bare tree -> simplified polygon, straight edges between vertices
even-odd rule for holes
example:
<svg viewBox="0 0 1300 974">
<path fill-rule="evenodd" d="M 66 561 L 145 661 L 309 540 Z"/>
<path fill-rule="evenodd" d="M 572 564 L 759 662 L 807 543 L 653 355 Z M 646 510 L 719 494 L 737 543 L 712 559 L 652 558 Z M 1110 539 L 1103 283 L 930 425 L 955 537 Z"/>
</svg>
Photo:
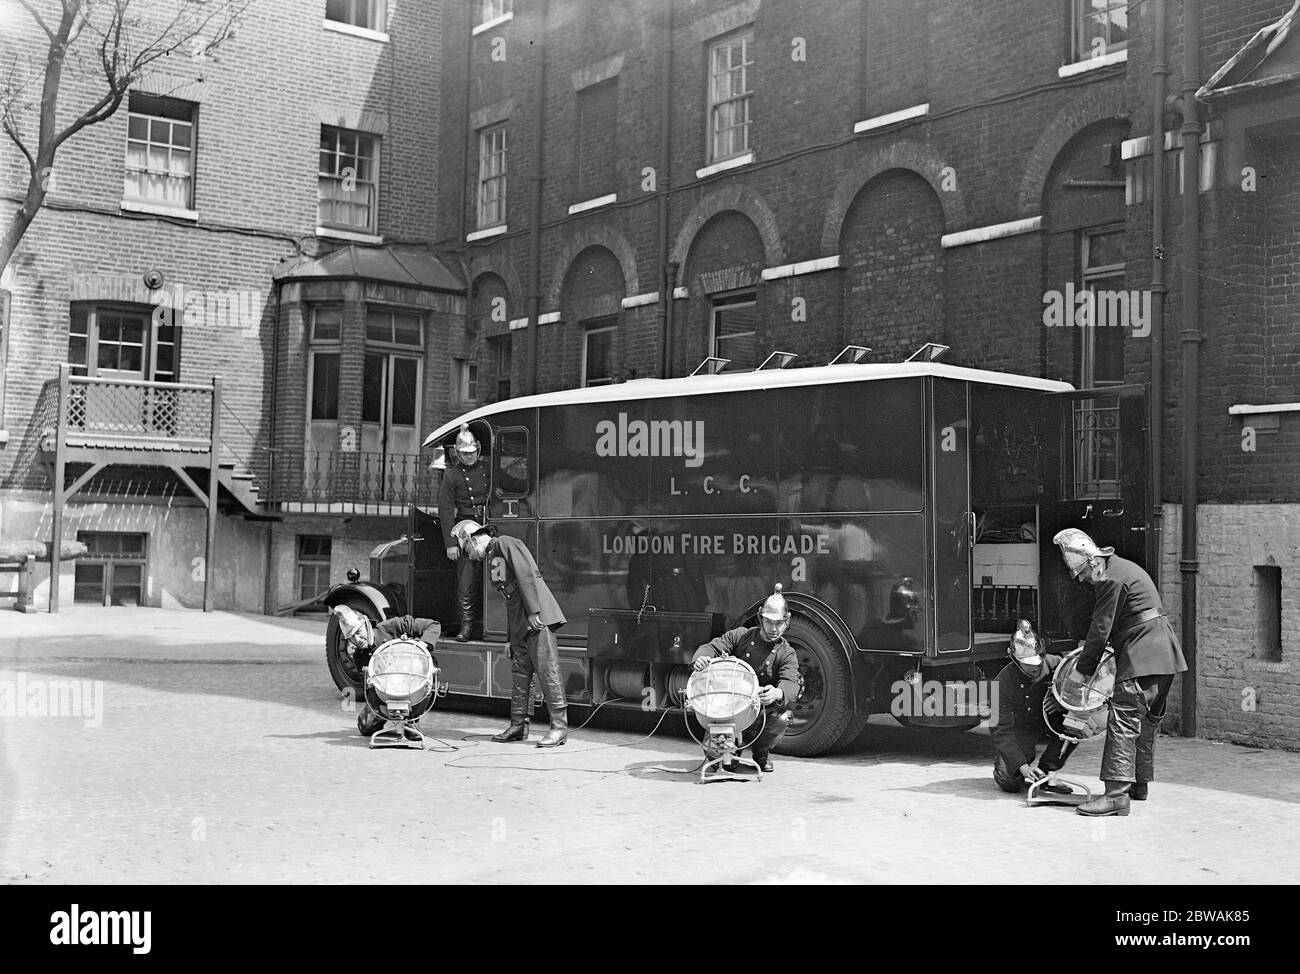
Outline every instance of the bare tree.
<svg viewBox="0 0 1300 974">
<path fill-rule="evenodd" d="M 59 147 L 83 129 L 113 117 L 130 91 L 158 60 L 174 55 L 202 60 L 233 36 L 233 27 L 252 0 L 171 0 L 170 5 L 157 0 L 57 0 L 57 7 L 32 0 L 16 0 L 49 40 L 37 106 L 24 97 L 37 71 L 26 70 L 16 51 L 0 69 L 0 129 L 19 149 L 27 163 L 28 179 L 23 201 L 6 222 L 0 242 L 0 272 L 5 267 L 46 199 Z M 84 76 L 93 78 L 97 98 L 60 129 L 57 119 L 60 90 L 65 77 Z M 36 134 L 24 130 L 24 121 L 37 116 Z"/>
</svg>

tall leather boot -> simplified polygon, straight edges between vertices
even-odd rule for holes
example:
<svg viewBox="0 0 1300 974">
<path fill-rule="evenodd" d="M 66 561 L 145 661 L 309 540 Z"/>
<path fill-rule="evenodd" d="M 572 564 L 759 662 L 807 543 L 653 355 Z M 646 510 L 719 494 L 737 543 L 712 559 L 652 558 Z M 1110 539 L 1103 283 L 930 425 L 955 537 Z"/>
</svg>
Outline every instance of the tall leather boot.
<svg viewBox="0 0 1300 974">
<path fill-rule="evenodd" d="M 512 648 L 512 689 L 510 713 L 510 725 L 505 731 L 493 736 L 492 740 L 496 742 L 510 742 L 527 740 L 529 733 L 529 712 L 531 676 L 530 668 L 522 665 Z"/>
<path fill-rule="evenodd" d="M 1132 800 L 1143 801 L 1148 798 L 1148 785 L 1154 778 L 1154 760 L 1153 755 L 1155 739 L 1164 716 L 1154 716 L 1147 714 L 1143 721 L 1142 731 L 1137 742 L 1135 765 L 1136 782 L 1130 790 L 1129 795 Z"/>
<path fill-rule="evenodd" d="M 467 642 L 471 639 L 474 622 L 474 603 L 468 599 L 462 598 L 458 600 L 459 617 L 460 621 L 458 632 L 455 638 L 458 642 Z"/>
<path fill-rule="evenodd" d="M 550 720 L 550 727 L 547 734 L 538 742 L 537 747 L 554 747 L 563 745 L 567 739 L 567 702 L 559 668 L 558 651 L 553 633 L 544 629 L 537 637 L 537 669 Z"/>
</svg>

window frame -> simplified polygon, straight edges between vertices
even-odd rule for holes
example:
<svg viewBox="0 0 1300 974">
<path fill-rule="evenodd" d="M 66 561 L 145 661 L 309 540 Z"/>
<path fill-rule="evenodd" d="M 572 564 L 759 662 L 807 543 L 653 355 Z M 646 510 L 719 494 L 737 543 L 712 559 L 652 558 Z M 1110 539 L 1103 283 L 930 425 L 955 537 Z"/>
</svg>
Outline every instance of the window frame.
<svg viewBox="0 0 1300 974">
<path fill-rule="evenodd" d="M 1093 51 L 1091 44 L 1084 44 L 1085 23 L 1095 13 L 1091 8 L 1091 0 L 1070 0 L 1070 63 L 1086 62 L 1094 58 L 1108 56 L 1128 49 L 1131 42 L 1131 36 L 1117 46 L 1111 42 L 1110 37 L 1113 24 L 1112 13 L 1116 10 L 1122 10 L 1126 16 L 1125 31 L 1128 32 L 1127 15 L 1132 4 L 1129 0 L 1107 0 L 1106 15 L 1106 41 L 1104 49 L 1099 54 Z"/>
<path fill-rule="evenodd" d="M 752 73 L 755 63 L 752 58 L 754 31 L 752 24 L 711 40 L 707 45 L 705 71 L 706 76 L 705 113 L 706 165 L 714 165 L 733 159 L 742 158 L 752 151 L 750 128 L 752 121 L 750 110 L 754 93 Z M 744 59 L 740 66 L 744 73 L 746 90 L 740 95 L 734 95 L 715 103 L 714 94 L 715 74 L 714 70 L 715 52 L 721 47 L 733 45 L 739 41 L 744 43 Z M 715 113 L 722 105 L 746 104 L 744 126 L 730 126 L 728 133 L 743 127 L 744 145 L 739 150 L 724 154 L 716 153 Z M 728 75 L 736 69 L 733 65 L 728 68 Z"/>
<path fill-rule="evenodd" d="M 1125 290 L 1127 261 L 1093 266 L 1089 264 L 1092 241 L 1100 236 L 1114 236 L 1122 242 L 1124 238 L 1124 226 L 1117 224 L 1080 229 L 1079 255 L 1080 291 L 1096 292 L 1099 285 L 1115 281 L 1120 283 L 1118 290 Z M 1098 330 L 1101 326 L 1094 322 L 1080 329 L 1079 380 L 1081 388 L 1096 388 L 1125 384 L 1125 377 L 1099 380 L 1096 376 Z M 1124 329 L 1110 324 L 1115 334 L 1122 336 Z M 1097 305 L 1094 299 L 1092 306 L 1095 312 Z"/>
<path fill-rule="evenodd" d="M 733 335 L 723 336 L 723 340 L 751 335 L 757 340 L 758 289 L 745 289 L 740 291 L 711 296 L 709 328 L 709 355 L 718 358 L 726 358 L 718 344 L 719 338 L 717 331 L 719 311 L 750 307 L 754 308 L 755 328 L 749 332 L 739 332 Z M 745 367 L 738 366 L 724 369 L 725 372 L 747 371 L 755 367 L 758 363 Z"/>
<path fill-rule="evenodd" d="M 456 357 L 452 359 L 453 371 L 451 395 L 452 405 L 458 407 L 467 407 L 477 405 L 479 400 L 479 387 L 478 364 L 473 358 Z M 471 396 L 471 384 L 474 389 Z"/>
<path fill-rule="evenodd" d="M 613 371 L 607 378 L 593 383 L 589 379 L 588 373 L 589 357 L 589 339 L 595 335 L 611 334 L 611 369 L 613 369 L 613 352 L 619 326 L 618 315 L 589 319 L 582 322 L 581 374 L 581 388 L 595 387 L 616 384 L 620 381 L 617 371 Z"/>
<path fill-rule="evenodd" d="M 349 14 L 356 15 L 356 11 L 364 9 L 367 15 L 367 23 L 360 23 L 349 19 L 340 20 L 329 15 L 329 4 L 328 0 L 325 5 L 324 20 L 332 24 L 340 24 L 348 27 L 380 33 L 385 33 L 387 29 L 387 0 L 338 0 L 348 8 Z"/>
<path fill-rule="evenodd" d="M 475 7 L 475 27 L 481 27 L 485 25 L 498 22 L 509 15 L 513 15 L 513 5 L 512 0 L 476 0 Z"/>
<path fill-rule="evenodd" d="M 513 361 L 513 334 L 509 332 L 490 341 L 494 347 L 493 358 L 496 380 L 496 386 L 495 393 L 497 402 L 509 399 L 512 383 Z"/>
<path fill-rule="evenodd" d="M 77 301 L 69 304 L 67 341 L 64 362 L 71 366 L 73 375 L 96 377 L 99 371 L 100 315 L 108 312 L 143 318 L 141 374 L 150 382 L 180 382 L 181 330 L 176 324 L 162 325 L 154 319 L 155 306 L 116 302 Z M 172 350 L 172 368 L 161 372 L 158 368 L 159 349 L 169 345 Z M 79 363 L 72 361 L 72 340 L 80 336 L 84 341 L 84 361 Z M 84 322 L 86 331 L 82 332 L 76 330 L 80 318 Z M 165 330 L 171 332 L 170 339 L 161 335 Z"/>
<path fill-rule="evenodd" d="M 364 332 L 364 345 L 368 348 L 381 349 L 387 351 L 399 351 L 414 355 L 418 353 L 422 358 L 425 348 L 426 316 L 421 312 L 407 308 L 368 304 L 365 309 Z M 420 338 L 417 343 L 401 342 L 397 341 L 396 317 L 415 318 Z M 383 339 L 370 337 L 371 315 L 384 315 L 389 318 L 389 339 Z"/>
<path fill-rule="evenodd" d="M 295 586 L 299 600 L 317 597 L 329 588 L 329 579 L 333 554 L 332 537 L 328 535 L 297 534 L 296 538 L 295 563 Z M 318 570 L 323 567 L 325 571 L 325 586 L 310 595 L 303 595 L 303 568 Z M 329 554 L 322 555 L 318 553 L 310 556 L 304 556 L 303 542 L 309 540 L 315 542 L 324 542 Z"/>
<path fill-rule="evenodd" d="M 382 150 L 382 137 L 374 133 L 321 124 L 321 146 L 318 152 L 318 194 L 317 227 L 327 231 L 373 235 L 378 233 L 378 213 L 380 202 L 380 189 Z M 344 135 L 356 138 L 356 152 L 350 155 L 359 162 L 364 157 L 370 162 L 371 177 L 364 180 L 357 176 L 354 190 L 338 190 L 355 194 L 363 184 L 370 189 L 371 197 L 367 207 L 367 222 L 365 226 L 325 220 L 322 208 L 327 201 L 323 189 L 326 180 L 332 180 L 340 186 L 348 177 L 342 174 L 347 167 L 338 164 L 349 156 L 341 151 L 340 140 Z M 320 153 L 329 153 L 334 161 L 334 173 L 320 172 Z M 327 200 L 333 205 L 343 201 L 351 206 L 359 205 L 353 200 L 338 197 Z M 333 147 L 327 149 L 324 143 L 327 135 L 333 133 Z M 362 156 L 362 149 L 367 143 L 370 148 L 370 156 Z"/>
<path fill-rule="evenodd" d="M 476 229 L 481 230 L 507 225 L 509 158 L 509 144 L 506 121 L 482 127 L 478 131 L 478 172 L 476 180 L 475 203 Z M 499 192 L 493 203 L 499 215 L 498 219 L 489 219 L 486 210 L 485 194 L 489 183 L 499 183 Z M 500 158 L 500 172 L 486 173 L 486 162 L 488 158 Z M 489 146 L 487 141 L 499 133 L 501 140 L 499 151 Z"/>
<path fill-rule="evenodd" d="M 123 166 L 123 187 L 121 199 L 123 203 L 170 209 L 190 213 L 194 211 L 197 179 L 197 145 L 199 104 L 185 100 L 133 91 L 128 94 L 127 121 L 127 133 Z M 173 177 L 170 166 L 173 154 L 179 151 L 189 155 L 189 172 L 184 178 L 184 202 L 177 202 L 162 196 L 149 196 L 147 189 L 151 177 L 156 176 L 165 180 Z M 155 148 L 166 147 L 168 164 L 167 170 L 155 172 L 149 168 L 149 158 Z M 187 126 L 189 130 L 189 146 L 178 150 L 173 136 L 177 125 Z M 133 143 L 144 145 L 145 165 L 143 169 L 133 167 L 131 157 Z M 154 122 L 167 124 L 169 141 L 165 143 L 153 143 Z M 152 102 L 157 109 L 172 107 L 179 113 L 183 111 L 188 117 L 158 114 L 145 110 L 146 102 Z M 143 141 L 131 135 L 132 123 L 138 120 L 145 122 L 146 131 Z M 141 179 L 146 187 L 146 192 L 138 194 L 128 192 L 128 183 L 134 178 Z M 140 108 L 133 108 L 131 104 L 138 101 L 142 103 Z"/>
</svg>

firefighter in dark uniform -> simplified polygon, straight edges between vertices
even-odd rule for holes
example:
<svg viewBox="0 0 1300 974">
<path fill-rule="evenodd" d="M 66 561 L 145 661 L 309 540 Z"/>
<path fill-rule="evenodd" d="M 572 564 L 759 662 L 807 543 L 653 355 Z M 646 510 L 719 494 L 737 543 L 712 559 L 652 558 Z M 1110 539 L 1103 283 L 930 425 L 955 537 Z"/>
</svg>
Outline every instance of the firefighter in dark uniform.
<svg viewBox="0 0 1300 974">
<path fill-rule="evenodd" d="M 567 738 L 567 701 L 559 667 L 558 649 L 554 633 L 568 621 L 545 582 L 531 553 L 523 542 L 511 537 L 493 537 L 494 528 L 486 528 L 471 520 L 463 520 L 454 527 L 453 535 L 464 550 L 466 560 L 476 563 L 487 560 L 489 579 L 506 601 L 510 657 L 512 661 L 511 717 L 509 728 L 491 739 L 500 742 L 528 740 L 528 705 L 533 674 L 537 674 L 550 719 L 549 732 L 537 743 L 538 747 L 562 746 Z"/>
<path fill-rule="evenodd" d="M 1010 659 L 997 676 L 997 715 L 991 734 L 996 750 L 993 774 L 995 782 L 1004 792 L 1015 793 L 1064 766 L 1068 753 L 1061 739 L 1050 733 L 1044 722 L 1043 709 L 1044 698 L 1050 691 L 1052 674 L 1061 661 L 1061 657 L 1043 652 L 1042 644 L 1027 620 L 1021 620 L 1008 645 Z M 1073 791 L 1067 786 L 1050 783 L 1041 786 L 1043 790 L 1059 794 L 1069 794 Z M 1037 758 L 1037 746 L 1046 737 L 1051 737 L 1051 742 L 1041 756 Z"/>
<path fill-rule="evenodd" d="M 1188 670 L 1180 643 L 1164 610 L 1158 590 L 1148 573 L 1135 563 L 1114 554 L 1114 548 L 1099 548 L 1085 532 L 1073 528 L 1060 531 L 1054 538 L 1074 579 L 1093 585 L 1095 598 L 1091 622 L 1076 667 L 1085 678 L 1094 675 L 1108 643 L 1115 651 L 1116 670 L 1100 776 L 1106 787 L 1105 794 L 1078 807 L 1079 813 L 1091 816 L 1128 815 L 1131 799 L 1145 800 L 1154 774 L 1153 748 L 1175 674 Z"/>
<path fill-rule="evenodd" d="M 435 620 L 406 615 L 385 620 L 375 625 L 366 616 L 348 606 L 338 606 L 334 610 L 339 620 L 341 632 L 358 671 L 367 666 L 376 647 L 392 639 L 406 637 L 420 639 L 429 646 L 431 653 L 441 634 L 441 625 Z M 385 720 L 365 704 L 357 720 L 358 732 L 369 737 L 384 726 Z"/>
<path fill-rule="evenodd" d="M 788 708 L 800 695 L 800 676 L 797 656 L 784 637 L 790 621 L 790 614 L 786 600 L 781 593 L 782 586 L 777 584 L 772 595 L 765 600 L 760 611 L 759 626 L 751 628 L 742 627 L 730 630 L 698 648 L 693 657 L 693 668 L 698 671 L 705 669 L 714 658 L 731 656 L 746 662 L 755 671 L 761 687 L 759 699 L 764 708 L 765 721 L 757 737 L 744 745 L 752 750 L 753 759 L 763 771 L 771 773 L 774 769 L 769 753 L 790 725 L 793 715 Z"/>
<path fill-rule="evenodd" d="M 481 460 L 480 445 L 467 426 L 463 424 L 456 438 L 454 451 L 458 464 L 447 468 L 441 482 L 438 500 L 439 519 L 447 557 L 456 563 L 457 583 L 457 599 L 460 622 L 456 640 L 462 642 L 482 637 L 482 583 L 480 567 L 471 560 L 463 557 L 461 548 L 451 533 L 458 522 L 468 519 L 480 524 L 485 522 L 489 485 L 488 462 Z"/>
</svg>

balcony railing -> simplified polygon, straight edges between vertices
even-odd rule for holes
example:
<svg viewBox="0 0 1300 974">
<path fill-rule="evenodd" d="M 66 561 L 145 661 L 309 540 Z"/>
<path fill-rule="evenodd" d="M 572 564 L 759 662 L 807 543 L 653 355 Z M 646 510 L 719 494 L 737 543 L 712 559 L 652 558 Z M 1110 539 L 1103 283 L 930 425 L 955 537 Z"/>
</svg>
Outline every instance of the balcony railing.
<svg viewBox="0 0 1300 974">
<path fill-rule="evenodd" d="M 405 514 L 411 504 L 426 506 L 434 504 L 436 491 L 435 475 L 427 469 L 428 458 L 419 455 L 358 451 L 307 451 L 304 456 L 303 475 L 300 489 L 289 485 L 277 489 L 275 500 L 284 513 L 338 513 L 392 516 Z"/>
<path fill-rule="evenodd" d="M 214 389 L 212 385 L 85 377 L 65 374 L 60 377 L 65 399 L 66 444 L 71 447 L 140 449 L 203 453 L 210 451 L 213 423 Z"/>
</svg>

